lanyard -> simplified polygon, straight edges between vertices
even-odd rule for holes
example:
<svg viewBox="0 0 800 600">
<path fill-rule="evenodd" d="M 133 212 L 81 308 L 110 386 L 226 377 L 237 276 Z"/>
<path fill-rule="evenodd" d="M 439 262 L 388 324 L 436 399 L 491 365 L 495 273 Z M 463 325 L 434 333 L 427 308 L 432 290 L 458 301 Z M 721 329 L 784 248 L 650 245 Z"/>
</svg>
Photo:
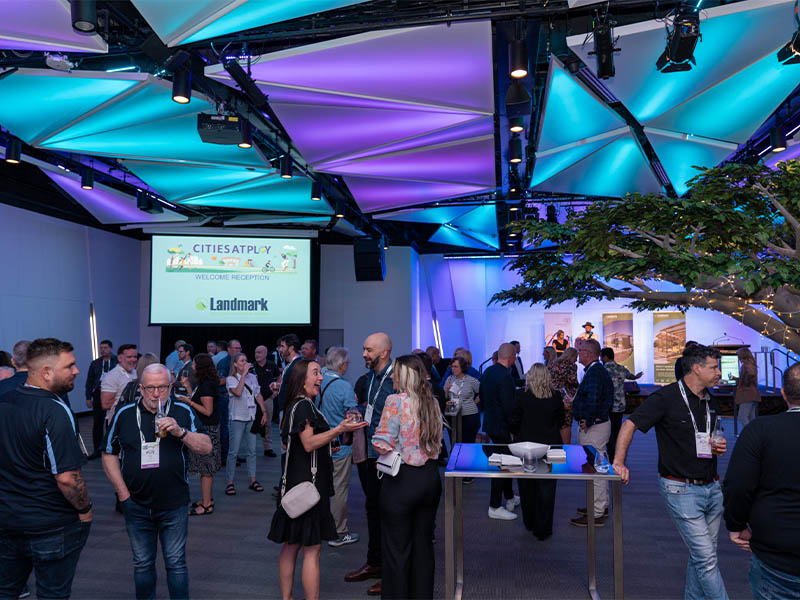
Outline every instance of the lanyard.
<svg viewBox="0 0 800 600">
<path fill-rule="evenodd" d="M 684 387 L 683 381 L 681 380 L 678 382 L 682 397 L 686 405 L 690 415 L 695 433 L 698 433 L 698 429 L 695 418 L 691 410 L 687 396 Z M 710 433 L 711 423 L 709 406 L 706 400 L 706 428 L 705 433 Z"/>
<path fill-rule="evenodd" d="M 370 382 L 367 395 L 368 403 L 374 406 L 376 402 L 386 378 L 390 375 L 393 369 L 393 364 L 390 364 L 380 381 L 379 386 L 374 397 L 371 398 L 371 393 L 372 385 L 377 376 L 374 376 Z"/>
<path fill-rule="evenodd" d="M 139 404 L 137 403 L 136 409 L 137 413 L 137 422 L 142 444 L 147 443 L 144 436 L 141 426 L 141 413 Z M 168 415 L 170 408 L 170 401 L 168 399 L 165 407 L 164 414 Z M 144 402 L 144 400 L 141 401 Z"/>
</svg>

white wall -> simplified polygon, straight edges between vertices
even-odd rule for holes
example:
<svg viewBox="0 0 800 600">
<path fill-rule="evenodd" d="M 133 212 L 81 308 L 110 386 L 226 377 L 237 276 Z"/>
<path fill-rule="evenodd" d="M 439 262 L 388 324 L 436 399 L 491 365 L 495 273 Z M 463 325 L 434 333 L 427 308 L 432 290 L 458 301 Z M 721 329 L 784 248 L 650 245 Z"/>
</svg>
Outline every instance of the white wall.
<svg viewBox="0 0 800 600">
<path fill-rule="evenodd" d="M 93 296 L 99 339 L 109 338 L 116 344 L 139 341 L 140 265 L 140 241 L 9 206 L 0 204 L 0 281 L 0 348 L 10 351 L 15 341 L 40 337 L 56 337 L 73 343 L 80 373 L 70 397 L 74 410 L 85 409 L 84 398 L 85 373 L 91 360 L 89 304 Z"/>
<path fill-rule="evenodd" d="M 360 357 L 364 340 L 369 334 L 380 331 L 387 333 L 392 340 L 394 356 L 409 352 L 414 348 L 416 323 L 418 318 L 413 300 L 418 295 L 416 273 L 417 255 L 413 249 L 406 247 L 392 247 L 386 253 L 386 277 L 384 281 L 356 282 L 355 277 L 352 245 L 321 245 L 320 329 L 342 329 L 344 333 L 344 344 L 351 352 L 351 367 L 346 377 L 354 382 L 363 371 L 363 362 Z"/>
<path fill-rule="evenodd" d="M 503 269 L 507 262 L 501 258 L 445 260 L 442 255 L 424 255 L 419 257 L 420 288 L 424 291 L 429 281 L 429 292 L 420 294 L 419 315 L 429 315 L 428 320 L 435 314 L 441 334 L 444 355 L 449 357 L 457 346 L 465 346 L 472 351 L 474 365 L 479 365 L 503 342 L 515 339 L 521 342 L 521 357 L 526 368 L 534 362 L 540 361 L 544 342 L 544 307 L 539 304 L 533 306 L 488 304 L 494 293 L 511 287 L 520 281 L 516 273 Z M 591 301 L 579 307 L 572 301 L 553 306 L 548 311 L 573 313 L 573 339 L 582 332 L 581 324 L 588 320 L 596 326 L 595 331 L 602 337 L 602 313 L 630 311 L 633 315 L 635 354 L 635 369 L 644 373 L 642 383 L 653 383 L 653 318 L 651 312 L 638 312 L 625 308 L 626 300 L 613 301 Z M 730 317 L 711 311 L 691 309 L 686 314 L 687 338 L 706 344 L 715 343 L 726 334 L 735 343 L 749 344 L 753 351 L 781 347 Z M 432 326 L 422 317 L 420 337 L 416 344 L 423 347 L 435 344 Z M 764 381 L 764 370 L 759 362 L 759 376 Z"/>
</svg>

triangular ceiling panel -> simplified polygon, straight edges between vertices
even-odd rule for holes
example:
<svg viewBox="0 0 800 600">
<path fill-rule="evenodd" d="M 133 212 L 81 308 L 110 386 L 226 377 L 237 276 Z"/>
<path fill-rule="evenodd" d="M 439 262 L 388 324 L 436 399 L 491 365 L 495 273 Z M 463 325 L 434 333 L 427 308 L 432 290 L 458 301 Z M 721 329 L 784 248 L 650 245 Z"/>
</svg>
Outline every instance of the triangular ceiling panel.
<svg viewBox="0 0 800 600">
<path fill-rule="evenodd" d="M 367 212 L 390 208 L 398 208 L 433 201 L 479 193 L 491 189 L 484 186 L 477 186 L 454 183 L 438 183 L 415 181 L 407 181 L 347 176 L 343 178 L 362 209 Z"/>
<path fill-rule="evenodd" d="M 429 207 L 420 209 L 387 213 L 373 216 L 377 220 L 389 220 L 405 222 L 440 224 L 451 223 L 459 217 L 471 211 L 475 207 L 469 206 L 454 205 L 454 206 Z"/>
<path fill-rule="evenodd" d="M 131 0 L 137 9 L 153 28 L 165 44 L 172 46 L 183 43 L 190 43 L 321 12 L 356 4 L 363 0 L 200 0 L 185 1 L 143 0 Z"/>
<path fill-rule="evenodd" d="M 496 250 L 499 246 L 495 244 L 490 244 L 476 237 L 471 236 L 450 225 L 443 225 L 429 238 L 428 242 L 455 246 L 485 250 Z"/>
<path fill-rule="evenodd" d="M 480 236 L 496 236 L 497 230 L 496 207 L 494 204 L 486 204 L 481 206 L 474 208 L 465 214 L 452 221 L 451 224 L 463 231 L 472 235 L 477 234 Z"/>
<path fill-rule="evenodd" d="M 553 56 L 550 63 L 546 92 L 537 148 L 540 152 L 604 134 L 626 125 L 624 120 L 607 106 L 567 71 L 559 60 Z"/>
<path fill-rule="evenodd" d="M 631 192 L 658 193 L 663 190 L 637 143 L 631 134 L 626 134 L 599 149 L 548 179 L 540 183 L 535 189 L 547 192 L 577 194 L 582 195 L 619 197 Z"/>
<path fill-rule="evenodd" d="M 17 50 L 104 53 L 108 51 L 107 44 L 98 34 L 87 35 L 76 32 L 72 27 L 70 0 L 23 0 L 19 1 L 3 0 L 0 4 L 0 48 Z"/>
<path fill-rule="evenodd" d="M 676 191 L 679 195 L 683 195 L 688 189 L 687 182 L 699 173 L 694 167 L 711 167 L 719 163 L 736 150 L 736 145 L 687 135 L 677 135 L 672 132 L 645 128 L 645 132 Z"/>
<path fill-rule="evenodd" d="M 252 169 L 202 165 L 179 164 L 168 162 L 163 162 L 128 160 L 123 160 L 122 163 L 165 198 L 173 202 L 177 202 L 184 199 L 237 185 L 274 172 L 274 168 Z"/>
<path fill-rule="evenodd" d="M 22 69 L 0 80 L 0 124 L 28 143 L 33 143 L 38 139 L 68 125 L 145 80 L 148 76 L 135 74 L 120 74 L 119 78 L 105 73 L 83 72 L 68 73 L 46 70 Z"/>
<path fill-rule="evenodd" d="M 598 150 L 598 149 L 611 143 L 630 130 L 626 127 L 615 131 L 609 135 L 601 136 L 581 143 L 571 144 L 561 149 L 556 148 L 542 153 L 537 153 L 533 176 L 531 182 L 531 187 L 535 187 L 560 172 Z"/>
<path fill-rule="evenodd" d="M 96 184 L 92 190 L 84 190 L 81 186 L 80 178 L 75 175 L 64 172 L 46 169 L 42 169 L 54 182 L 87 210 L 100 222 L 107 225 L 139 223 L 178 222 L 186 221 L 187 217 L 166 208 L 162 213 L 152 214 L 144 212 L 138 209 L 135 197 L 124 194 L 104 185 Z"/>
</svg>

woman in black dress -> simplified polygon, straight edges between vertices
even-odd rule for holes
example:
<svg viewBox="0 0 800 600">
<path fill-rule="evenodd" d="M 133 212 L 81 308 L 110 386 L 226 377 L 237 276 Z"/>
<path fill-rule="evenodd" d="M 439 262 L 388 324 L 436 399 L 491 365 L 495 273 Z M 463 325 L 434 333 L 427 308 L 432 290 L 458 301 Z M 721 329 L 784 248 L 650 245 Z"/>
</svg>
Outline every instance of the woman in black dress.
<svg viewBox="0 0 800 600">
<path fill-rule="evenodd" d="M 514 436 L 514 441 L 528 441 L 551 445 L 561 443 L 560 428 L 564 420 L 564 408 L 560 392 L 553 390 L 549 373 L 544 364 L 536 363 L 527 371 L 525 390 L 518 395 L 517 404 L 512 414 L 510 428 Z M 542 542 L 552 535 L 553 516 L 555 503 L 556 480 L 522 479 L 518 480 L 524 526 Z"/>
<path fill-rule="evenodd" d="M 552 347 L 555 349 L 557 358 L 560 358 L 563 353 L 570 345 L 569 338 L 566 338 L 563 330 L 558 330 L 556 334 L 551 343 Z"/>
<path fill-rule="evenodd" d="M 303 481 L 312 481 L 311 466 L 312 452 L 317 452 L 317 473 L 314 483 L 320 495 L 319 502 L 294 520 L 288 516 L 278 500 L 278 506 L 273 516 L 268 539 L 283 544 L 279 557 L 279 574 L 282 599 L 287 600 L 291 598 L 297 555 L 302 545 L 303 551 L 303 586 L 306 600 L 317 600 L 319 596 L 319 559 L 322 540 L 332 540 L 338 537 L 334 520 L 330 510 L 330 498 L 333 494 L 333 468 L 329 443 L 343 433 L 357 430 L 367 426 L 366 421 L 354 422 L 348 418 L 332 428 L 310 400 L 319 395 L 322 378 L 319 365 L 315 362 L 301 359 L 293 366 L 287 386 L 287 398 L 291 399 L 285 407 L 281 431 L 283 443 L 287 444 L 291 435 L 291 446 L 286 457 L 286 491 Z"/>
</svg>

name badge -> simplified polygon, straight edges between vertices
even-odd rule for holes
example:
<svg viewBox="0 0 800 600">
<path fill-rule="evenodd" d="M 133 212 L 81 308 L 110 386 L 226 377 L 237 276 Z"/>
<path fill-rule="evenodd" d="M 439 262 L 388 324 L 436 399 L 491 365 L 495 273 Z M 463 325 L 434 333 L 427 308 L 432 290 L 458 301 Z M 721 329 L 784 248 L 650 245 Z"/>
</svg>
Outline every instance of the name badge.
<svg viewBox="0 0 800 600">
<path fill-rule="evenodd" d="M 708 459 L 712 458 L 712 452 L 709 432 L 696 432 L 696 454 L 698 458 L 706 458 Z"/>
<path fill-rule="evenodd" d="M 160 440 L 156 440 L 155 442 L 143 442 L 141 446 L 141 468 L 144 469 L 159 468 L 159 444 Z"/>
<path fill-rule="evenodd" d="M 364 418 L 367 423 L 371 424 L 373 413 L 374 407 L 375 406 L 368 404 L 366 409 Z"/>
</svg>

